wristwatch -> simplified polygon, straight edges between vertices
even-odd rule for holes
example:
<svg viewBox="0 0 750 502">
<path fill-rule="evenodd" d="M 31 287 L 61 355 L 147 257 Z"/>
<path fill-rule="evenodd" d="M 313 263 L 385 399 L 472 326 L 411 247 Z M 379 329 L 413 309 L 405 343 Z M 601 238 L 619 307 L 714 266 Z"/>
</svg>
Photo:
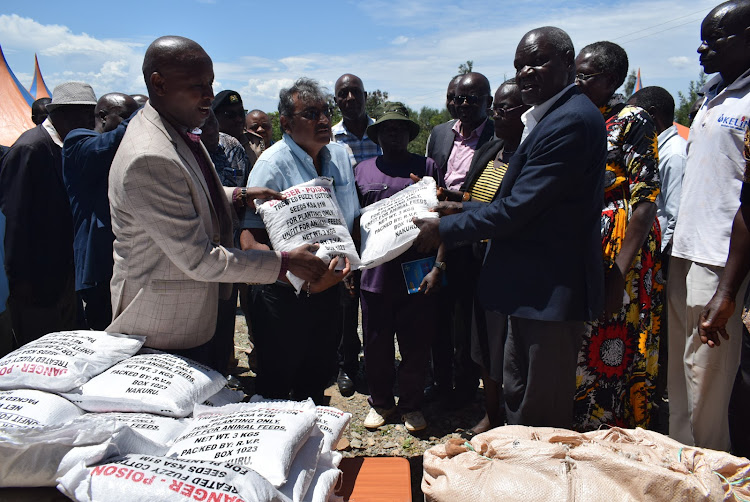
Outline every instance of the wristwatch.
<svg viewBox="0 0 750 502">
<path fill-rule="evenodd" d="M 438 269 L 444 272 L 446 270 L 447 266 L 445 262 L 439 261 L 435 261 L 433 267 Z"/>
</svg>

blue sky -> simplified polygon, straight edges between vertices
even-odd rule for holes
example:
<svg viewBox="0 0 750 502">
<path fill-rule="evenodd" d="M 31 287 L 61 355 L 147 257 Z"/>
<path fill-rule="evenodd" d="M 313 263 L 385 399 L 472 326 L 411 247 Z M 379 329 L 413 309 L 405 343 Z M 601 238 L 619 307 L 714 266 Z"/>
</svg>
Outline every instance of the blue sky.
<svg viewBox="0 0 750 502">
<path fill-rule="evenodd" d="M 568 31 L 577 50 L 594 41 L 610 40 L 623 46 L 629 54 L 631 68 L 641 70 L 644 85 L 662 85 L 676 97 L 678 90 L 686 91 L 690 80 L 696 79 L 700 69 L 696 51 L 700 38 L 700 22 L 719 1 L 713 0 L 566 0 L 479 0 L 456 2 L 438 0 L 302 1 L 268 2 L 233 0 L 179 0 L 68 2 L 4 0 L 0 21 L 0 44 L 13 71 L 25 86 L 31 83 L 35 52 L 49 88 L 70 79 L 90 82 L 98 96 L 108 92 L 146 93 L 140 69 L 146 46 L 158 36 L 172 34 L 185 36 L 198 41 L 215 61 L 215 92 L 230 88 L 241 93 L 246 108 L 276 109 L 279 89 L 301 76 L 316 78 L 332 90 L 334 81 L 344 72 L 360 75 L 367 90 L 381 89 L 413 108 L 444 106 L 445 87 L 460 63 L 473 59 L 475 71 L 485 73 L 494 88 L 514 74 L 512 62 L 516 45 L 525 32 L 537 26 L 556 25 Z"/>
</svg>

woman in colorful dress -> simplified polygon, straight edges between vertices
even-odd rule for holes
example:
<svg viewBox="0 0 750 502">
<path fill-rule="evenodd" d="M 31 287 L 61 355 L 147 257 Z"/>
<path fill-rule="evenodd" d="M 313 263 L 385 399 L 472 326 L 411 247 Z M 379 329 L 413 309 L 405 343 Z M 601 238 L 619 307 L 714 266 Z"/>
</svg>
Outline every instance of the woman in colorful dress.
<svg viewBox="0 0 750 502">
<path fill-rule="evenodd" d="M 643 109 L 625 105 L 623 96 L 615 93 L 627 77 L 628 61 L 625 51 L 612 42 L 598 42 L 583 48 L 576 59 L 576 84 L 604 114 L 608 135 L 608 154 L 606 166 L 604 204 L 602 212 L 602 245 L 605 270 L 605 310 L 600 320 L 592 323 L 590 335 L 585 337 L 579 356 L 575 410 L 575 427 L 580 430 L 593 430 L 603 424 L 624 427 L 648 427 L 654 410 L 654 390 L 658 367 L 658 353 L 664 297 L 664 281 L 661 274 L 660 251 L 661 238 L 657 220 L 655 200 L 660 190 L 658 170 L 657 136 L 653 120 Z"/>
</svg>

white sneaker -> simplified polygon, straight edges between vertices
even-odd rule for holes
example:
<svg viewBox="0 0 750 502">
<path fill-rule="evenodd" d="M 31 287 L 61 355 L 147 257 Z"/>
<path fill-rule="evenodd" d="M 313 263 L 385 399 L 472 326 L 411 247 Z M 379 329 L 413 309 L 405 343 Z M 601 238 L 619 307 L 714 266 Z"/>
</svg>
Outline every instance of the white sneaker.
<svg viewBox="0 0 750 502">
<path fill-rule="evenodd" d="M 427 427 L 426 421 L 421 411 L 413 411 L 405 414 L 402 417 L 405 427 L 409 432 L 415 432 L 423 430 Z"/>
<path fill-rule="evenodd" d="M 379 427 L 385 424 L 387 418 L 395 412 L 395 407 L 388 409 L 372 407 L 364 421 L 364 426 L 367 428 L 374 429 Z"/>
</svg>

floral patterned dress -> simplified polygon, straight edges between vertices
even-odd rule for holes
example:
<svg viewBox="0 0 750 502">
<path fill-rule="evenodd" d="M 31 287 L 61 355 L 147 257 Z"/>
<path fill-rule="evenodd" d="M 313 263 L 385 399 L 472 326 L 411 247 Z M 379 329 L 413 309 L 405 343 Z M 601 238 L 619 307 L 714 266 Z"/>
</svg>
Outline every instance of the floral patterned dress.
<svg viewBox="0 0 750 502">
<path fill-rule="evenodd" d="M 665 281 L 661 273 L 661 237 L 657 218 L 625 278 L 624 307 L 607 320 L 592 322 L 590 333 L 585 336 L 579 356 L 576 378 L 575 427 L 579 430 L 593 430 L 604 424 L 623 427 L 648 427 L 651 417 L 653 397 L 658 367 L 658 353 L 664 297 Z M 612 267 L 620 250 L 634 206 L 643 201 L 654 202 L 661 189 L 658 171 L 657 136 L 653 121 L 644 110 L 612 101 L 602 108 L 608 133 L 608 152 L 605 177 L 605 200 L 601 218 L 603 255 L 605 271 Z"/>
</svg>

